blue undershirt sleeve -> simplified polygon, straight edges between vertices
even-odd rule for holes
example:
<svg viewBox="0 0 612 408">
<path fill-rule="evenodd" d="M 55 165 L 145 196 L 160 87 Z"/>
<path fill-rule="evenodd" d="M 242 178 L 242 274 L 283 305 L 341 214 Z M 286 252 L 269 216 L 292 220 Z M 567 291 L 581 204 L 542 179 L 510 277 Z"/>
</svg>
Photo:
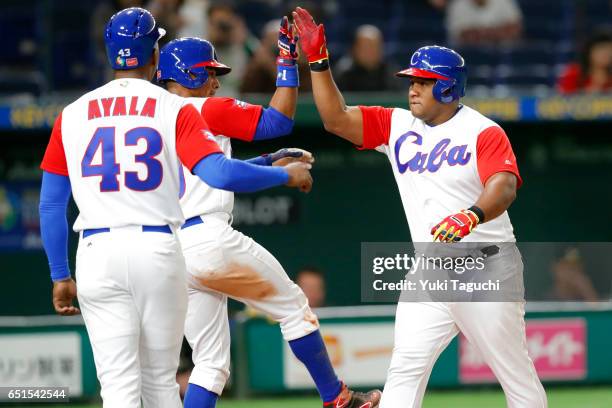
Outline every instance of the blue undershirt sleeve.
<svg viewBox="0 0 612 408">
<path fill-rule="evenodd" d="M 263 140 L 276 138 L 290 134 L 293 128 L 294 120 L 288 117 L 271 107 L 263 109 L 259 119 L 253 140 Z"/>
<path fill-rule="evenodd" d="M 193 173 L 197 175 L 206 183 L 211 187 L 240 193 L 253 192 L 269 188 L 286 184 L 289 179 L 288 173 L 281 167 L 261 166 L 250 164 L 240 160 L 232 159 L 227 159 L 222 153 L 215 153 L 207 156 L 200 161 L 193 169 Z"/>
<path fill-rule="evenodd" d="M 51 274 L 51 278 L 54 282 L 67 279 L 71 276 L 68 261 L 68 225 L 66 212 L 71 193 L 71 185 L 68 177 L 44 171 L 42 181 L 39 209 L 41 234 L 43 244 L 48 260 Z"/>
</svg>

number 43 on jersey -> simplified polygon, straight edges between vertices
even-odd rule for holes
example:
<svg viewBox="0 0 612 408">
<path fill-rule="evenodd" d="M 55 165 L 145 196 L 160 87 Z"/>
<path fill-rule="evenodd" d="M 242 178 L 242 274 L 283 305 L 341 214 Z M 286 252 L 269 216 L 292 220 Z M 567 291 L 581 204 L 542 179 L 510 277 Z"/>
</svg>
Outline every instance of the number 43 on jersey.
<svg viewBox="0 0 612 408">
<path fill-rule="evenodd" d="M 116 141 L 115 127 L 98 127 L 87 147 L 81 163 L 82 177 L 91 177 L 96 176 L 100 177 L 100 192 L 111 192 L 120 190 L 120 181 L 121 169 L 116 156 L 116 143 L 121 143 L 125 146 L 136 146 L 141 139 L 145 140 L 146 148 L 144 153 L 134 155 L 134 162 L 146 165 L 146 175 L 145 179 L 139 179 L 137 171 L 124 171 L 123 176 L 123 184 L 129 189 L 137 191 L 148 191 L 156 189 L 161 183 L 163 174 L 162 164 L 155 157 L 162 152 L 163 145 L 162 138 L 158 131 L 149 127 L 141 127 L 135 128 L 125 133 L 123 141 Z M 96 155 L 100 164 L 93 164 Z"/>
</svg>

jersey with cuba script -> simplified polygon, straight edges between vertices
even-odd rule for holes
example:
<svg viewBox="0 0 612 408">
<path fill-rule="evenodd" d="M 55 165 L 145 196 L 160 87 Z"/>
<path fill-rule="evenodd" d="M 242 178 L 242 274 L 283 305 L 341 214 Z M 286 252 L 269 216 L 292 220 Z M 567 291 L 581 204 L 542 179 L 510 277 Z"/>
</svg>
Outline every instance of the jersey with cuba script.
<svg viewBox="0 0 612 408">
<path fill-rule="evenodd" d="M 413 242 L 432 242 L 431 228 L 446 217 L 474 205 L 482 193 L 488 178 L 499 172 L 508 172 L 516 175 L 518 187 L 523 182 L 518 171 L 515 156 L 507 136 L 501 127 L 470 107 L 462 105 L 451 119 L 436 126 L 430 126 L 404 109 L 360 106 L 363 116 L 363 144 L 360 149 L 374 149 L 387 155 L 391 164 L 401 197 Z M 515 242 L 513 230 L 507 211 L 498 217 L 477 226 L 462 242 Z"/>
</svg>

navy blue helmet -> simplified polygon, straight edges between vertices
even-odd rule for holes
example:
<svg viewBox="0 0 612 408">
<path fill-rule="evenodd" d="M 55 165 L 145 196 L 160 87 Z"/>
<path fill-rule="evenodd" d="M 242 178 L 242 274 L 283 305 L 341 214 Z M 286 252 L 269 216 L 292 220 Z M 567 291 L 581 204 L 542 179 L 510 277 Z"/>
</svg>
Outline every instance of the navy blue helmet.
<svg viewBox="0 0 612 408">
<path fill-rule="evenodd" d="M 402 77 L 415 77 L 436 79 L 436 83 L 433 88 L 433 95 L 436 100 L 442 103 L 450 103 L 464 96 L 466 87 L 467 77 L 467 73 L 464 59 L 455 51 L 445 47 L 435 45 L 420 48 L 412 55 L 410 65 L 407 69 L 400 71 L 396 75 Z"/>
<path fill-rule="evenodd" d="M 217 75 L 224 75 L 230 72 L 231 68 L 219 62 L 213 45 L 208 41 L 200 38 L 192 37 L 187 37 L 174 40 L 165 45 L 161 50 L 157 78 L 158 82 L 172 80 L 189 89 L 195 89 L 200 87 L 205 84 L 208 78 L 207 68 L 215 70 Z"/>
<path fill-rule="evenodd" d="M 137 68 L 146 64 L 152 56 L 157 41 L 165 34 L 165 30 L 157 26 L 154 18 L 149 11 L 136 7 L 132 7 L 120 11 L 112 16 L 107 23 L 105 33 L 105 40 L 108 60 L 114 70 L 127 70 Z"/>
</svg>

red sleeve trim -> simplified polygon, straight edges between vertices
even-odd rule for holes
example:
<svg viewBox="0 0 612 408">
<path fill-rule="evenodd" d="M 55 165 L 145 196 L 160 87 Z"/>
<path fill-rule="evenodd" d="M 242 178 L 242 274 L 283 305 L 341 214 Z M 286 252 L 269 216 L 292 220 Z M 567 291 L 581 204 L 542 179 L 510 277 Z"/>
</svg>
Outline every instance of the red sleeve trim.
<svg viewBox="0 0 612 408">
<path fill-rule="evenodd" d="M 214 140 L 213 136 L 204 120 L 193 105 L 189 104 L 182 107 L 178 114 L 176 122 L 176 151 L 182 163 L 191 171 L 196 164 L 205 157 L 214 153 L 223 153 L 218 145 Z"/>
<path fill-rule="evenodd" d="M 60 113 L 55 122 L 52 130 L 49 142 L 42 161 L 40 167 L 42 170 L 59 175 L 68 176 L 68 170 L 66 158 L 62 138 L 61 125 L 62 127 L 62 113 Z"/>
<path fill-rule="evenodd" d="M 523 182 L 518 170 L 516 159 L 509 140 L 506 134 L 502 128 L 498 126 L 491 126 L 483 131 L 478 135 L 476 153 L 478 171 L 482 184 L 485 185 L 488 179 L 493 175 L 500 172 L 509 172 L 513 174 L 517 177 L 517 188 L 521 186 Z"/>
<path fill-rule="evenodd" d="M 361 150 L 370 149 L 374 149 L 379 146 L 388 144 L 391 130 L 391 119 L 393 111 L 393 108 L 387 108 L 376 106 L 369 107 L 365 106 L 358 106 L 362 113 L 363 121 L 363 145 L 357 148 Z"/>
<path fill-rule="evenodd" d="M 213 97 L 207 99 L 202 106 L 202 116 L 209 125 L 212 133 L 246 141 L 252 141 L 254 137 L 261 114 L 263 110 L 263 106 L 249 104 L 232 98 L 220 97 Z"/>
</svg>

